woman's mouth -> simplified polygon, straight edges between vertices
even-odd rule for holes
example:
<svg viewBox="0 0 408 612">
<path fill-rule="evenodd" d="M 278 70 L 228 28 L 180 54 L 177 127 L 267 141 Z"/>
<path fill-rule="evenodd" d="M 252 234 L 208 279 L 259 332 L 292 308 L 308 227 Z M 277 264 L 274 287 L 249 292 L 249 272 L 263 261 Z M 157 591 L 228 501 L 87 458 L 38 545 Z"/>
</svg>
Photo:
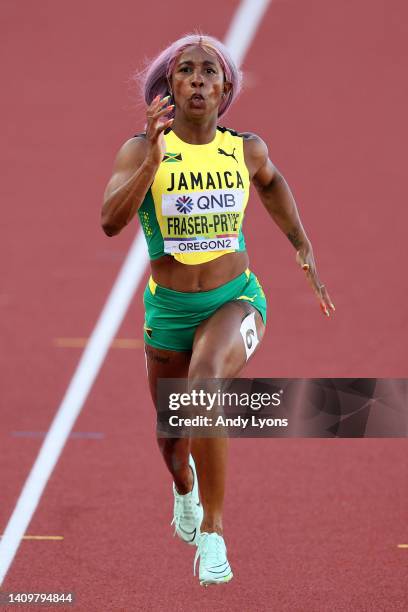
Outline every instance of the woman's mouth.
<svg viewBox="0 0 408 612">
<path fill-rule="evenodd" d="M 190 103 L 193 108 L 201 108 L 204 106 L 205 102 L 204 97 L 200 94 L 193 94 L 190 98 Z"/>
</svg>

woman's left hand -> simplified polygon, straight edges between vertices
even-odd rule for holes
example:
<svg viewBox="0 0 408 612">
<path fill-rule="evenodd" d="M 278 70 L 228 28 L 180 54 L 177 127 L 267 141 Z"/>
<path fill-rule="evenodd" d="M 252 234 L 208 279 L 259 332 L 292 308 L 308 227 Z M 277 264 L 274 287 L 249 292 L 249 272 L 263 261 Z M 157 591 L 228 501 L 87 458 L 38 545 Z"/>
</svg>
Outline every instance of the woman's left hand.
<svg viewBox="0 0 408 612">
<path fill-rule="evenodd" d="M 331 300 L 324 284 L 321 283 L 318 278 L 313 253 L 311 246 L 302 247 L 296 254 L 296 261 L 305 273 L 308 280 L 319 302 L 323 314 L 328 317 L 335 311 L 335 307 Z"/>
</svg>

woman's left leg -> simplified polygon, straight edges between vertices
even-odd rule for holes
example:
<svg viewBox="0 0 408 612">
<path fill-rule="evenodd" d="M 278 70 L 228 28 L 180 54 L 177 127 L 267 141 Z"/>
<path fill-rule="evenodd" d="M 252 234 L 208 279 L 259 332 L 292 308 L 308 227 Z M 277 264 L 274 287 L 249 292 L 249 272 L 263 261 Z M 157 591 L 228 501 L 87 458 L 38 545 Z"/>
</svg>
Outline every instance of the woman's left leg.
<svg viewBox="0 0 408 612">
<path fill-rule="evenodd" d="M 251 319 L 255 325 L 252 332 L 245 327 L 249 337 L 244 333 L 249 344 L 256 345 L 256 338 L 260 343 L 265 329 L 260 313 L 247 301 L 236 301 L 227 303 L 220 308 L 197 328 L 188 374 L 190 388 L 200 384 L 201 379 L 222 378 L 232 378 L 238 375 L 247 361 L 247 350 L 242 332 L 243 320 L 254 314 Z M 204 513 L 201 531 L 209 533 L 214 532 L 223 535 L 222 515 L 224 498 L 228 440 L 226 436 L 215 438 L 192 438 L 191 451 L 195 461 Z"/>
<path fill-rule="evenodd" d="M 157 385 L 160 378 L 186 378 L 188 374 L 188 370 L 190 361 L 190 352 L 181 352 L 159 349 L 146 344 L 145 346 L 146 364 L 149 384 L 151 395 L 157 411 L 158 409 Z M 189 465 L 190 442 L 189 438 L 161 437 L 158 433 L 157 438 L 157 442 L 165 462 L 173 478 L 177 491 L 183 495 L 191 491 L 193 484 L 192 474 Z"/>
</svg>

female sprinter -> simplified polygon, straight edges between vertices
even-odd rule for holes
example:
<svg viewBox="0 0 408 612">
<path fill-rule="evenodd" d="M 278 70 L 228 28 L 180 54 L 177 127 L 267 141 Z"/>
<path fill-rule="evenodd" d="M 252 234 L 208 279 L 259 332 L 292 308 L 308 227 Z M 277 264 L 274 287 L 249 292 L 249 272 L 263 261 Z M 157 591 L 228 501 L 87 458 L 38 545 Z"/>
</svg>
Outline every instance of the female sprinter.
<svg viewBox="0 0 408 612">
<path fill-rule="evenodd" d="M 154 404 L 157 400 L 156 384 L 159 378 L 187 377 L 192 386 L 201 379 L 237 377 L 265 332 L 266 300 L 258 280 L 248 267 L 249 261 L 241 228 L 251 180 L 270 215 L 294 246 L 298 265 L 303 269 L 325 315 L 335 310 L 324 286 L 319 282 L 311 244 L 304 230 L 290 188 L 269 158 L 267 146 L 260 137 L 252 133 L 239 133 L 218 125 L 218 121 L 238 95 L 240 88 L 240 74 L 225 46 L 211 36 L 189 35 L 173 43 L 154 60 L 144 74 L 144 94 L 147 107 L 146 132 L 126 141 L 117 155 L 112 176 L 106 188 L 102 213 L 102 227 L 108 236 L 115 236 L 138 214 L 147 241 L 151 266 L 151 276 L 144 294 L 146 313 L 144 336 L 149 384 Z M 233 575 L 227 559 L 222 520 L 227 454 L 227 438 L 159 438 L 158 443 L 173 480 L 175 530 L 182 540 L 197 545 L 195 562 L 199 558 L 199 581 L 203 585 L 228 582 Z M 245 345 L 246 330 L 253 337 L 252 346 Z"/>
</svg>

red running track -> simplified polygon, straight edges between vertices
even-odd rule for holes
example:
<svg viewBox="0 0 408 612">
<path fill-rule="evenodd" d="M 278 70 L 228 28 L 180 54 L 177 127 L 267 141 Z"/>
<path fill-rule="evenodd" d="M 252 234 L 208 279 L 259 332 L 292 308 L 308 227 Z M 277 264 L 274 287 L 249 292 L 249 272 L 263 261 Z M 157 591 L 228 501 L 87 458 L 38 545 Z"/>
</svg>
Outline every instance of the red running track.
<svg viewBox="0 0 408 612">
<path fill-rule="evenodd" d="M 201 589 L 192 575 L 192 551 L 171 538 L 171 484 L 154 443 L 154 413 L 147 393 L 142 350 L 111 350 L 74 431 L 102 433 L 101 439 L 69 439 L 27 533 L 64 536 L 64 541 L 23 541 L 3 586 L 4 591 L 76 591 L 78 611 L 199 610 L 316 612 L 406 610 L 408 551 L 397 546 L 407 542 L 407 449 L 405 440 L 232 440 L 225 520 L 226 536 L 235 579 L 223 589 Z M 291 247 L 267 217 L 255 195 L 249 207 L 245 230 L 253 268 L 263 282 L 270 303 L 269 327 L 262 347 L 244 373 L 249 376 L 284 377 L 406 377 L 407 303 L 405 170 L 408 10 L 403 0 L 373 1 L 274 0 L 244 62 L 247 89 L 224 123 L 237 129 L 257 131 L 269 144 L 271 156 L 291 185 L 314 247 L 321 276 L 338 308 L 334 319 L 325 320 L 295 263 Z M 13 432 L 47 430 L 78 361 L 81 349 L 55 347 L 56 337 L 88 337 L 137 228 L 109 241 L 98 228 L 101 197 L 118 146 L 143 126 L 141 107 L 135 106 L 127 80 L 133 69 L 172 39 L 197 26 L 223 38 L 238 2 L 207 2 L 204 11 L 183 0 L 174 1 L 169 14 L 150 3 L 95 1 L 20 3 L 2 1 L 2 42 L 7 60 L 3 79 L 1 156 L 3 172 L 2 284 L 0 295 L 2 333 L 1 376 L 1 481 L 0 530 L 4 529 L 42 441 L 35 437 L 17 437 Z M 141 338 L 142 315 L 140 288 L 118 336 Z"/>
</svg>

